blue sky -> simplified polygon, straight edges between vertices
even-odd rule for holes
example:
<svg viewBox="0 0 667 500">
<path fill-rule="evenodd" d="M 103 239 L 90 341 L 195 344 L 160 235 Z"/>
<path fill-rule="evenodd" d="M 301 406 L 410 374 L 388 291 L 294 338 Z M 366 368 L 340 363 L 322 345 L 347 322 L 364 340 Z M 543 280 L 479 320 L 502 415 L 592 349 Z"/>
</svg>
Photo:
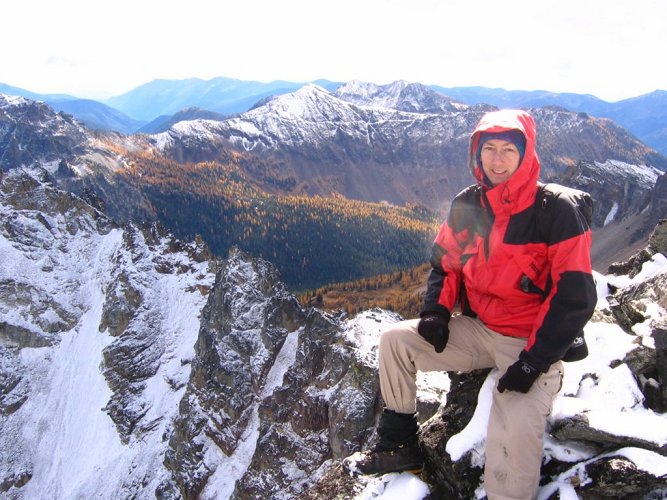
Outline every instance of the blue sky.
<svg viewBox="0 0 667 500">
<path fill-rule="evenodd" d="M 103 98 L 123 93 L 156 78 L 172 79 L 225 77 L 264 81 L 278 80 L 305 81 L 323 78 L 340 82 L 355 79 L 382 84 L 400 80 L 445 86 L 482 86 L 514 89 L 585 93 L 610 101 L 633 97 L 658 89 L 667 90 L 667 68 L 662 62 L 662 53 L 667 45 L 667 2 L 660 0 L 519 0 L 351 0 L 323 1 L 303 0 L 183 1 L 167 0 L 24 0 L 5 3 L 0 9 L 4 27 L 0 31 L 0 82 L 42 93 L 67 93 L 83 97 Z"/>
</svg>

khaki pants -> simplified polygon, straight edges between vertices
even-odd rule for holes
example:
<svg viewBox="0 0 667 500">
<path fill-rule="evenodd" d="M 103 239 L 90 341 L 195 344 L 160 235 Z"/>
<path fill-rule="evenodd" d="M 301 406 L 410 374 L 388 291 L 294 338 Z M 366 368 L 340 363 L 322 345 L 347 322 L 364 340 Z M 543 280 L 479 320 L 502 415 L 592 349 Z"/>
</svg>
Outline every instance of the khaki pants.
<svg viewBox="0 0 667 500">
<path fill-rule="evenodd" d="M 526 345 L 526 340 L 502 335 L 490 330 L 479 320 L 457 314 L 449 322 L 450 334 L 446 349 L 440 354 L 417 333 L 418 319 L 404 321 L 393 325 L 383 332 L 380 342 L 379 355 L 380 387 L 387 408 L 402 413 L 414 413 L 416 409 L 416 371 L 470 371 L 476 369 L 497 367 L 501 375 L 515 362 Z M 540 376 L 527 394 L 506 390 L 503 394 L 494 389 L 487 433 L 484 479 L 485 490 L 489 500 L 534 499 L 539 484 L 546 419 L 551 410 L 553 400 L 560 389 L 562 381 L 562 362 L 553 364 L 548 372 Z"/>
</svg>

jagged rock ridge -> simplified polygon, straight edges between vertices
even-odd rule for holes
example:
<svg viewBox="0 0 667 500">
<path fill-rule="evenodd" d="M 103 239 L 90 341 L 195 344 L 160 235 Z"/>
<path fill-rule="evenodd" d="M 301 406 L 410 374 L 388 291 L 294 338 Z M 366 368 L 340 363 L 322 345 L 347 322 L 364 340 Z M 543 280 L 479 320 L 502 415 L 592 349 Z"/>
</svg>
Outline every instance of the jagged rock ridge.
<svg viewBox="0 0 667 500">
<path fill-rule="evenodd" d="M 369 313 L 374 329 L 345 327 L 342 319 L 305 309 L 286 291 L 271 264 L 234 252 L 223 262 L 213 260 L 201 242 L 183 244 L 156 228 L 118 227 L 81 199 L 58 190 L 46 170 L 16 170 L 2 176 L 0 203 L 4 222 L 0 230 L 0 310 L 2 317 L 0 336 L 0 490 L 5 498 L 82 497 L 243 498 L 247 495 L 287 497 L 306 489 L 326 461 L 347 455 L 366 434 L 377 403 L 377 382 L 368 355 L 360 348 L 360 337 L 376 336 L 380 319 L 390 317 L 387 313 Z"/>
<path fill-rule="evenodd" d="M 335 95 L 346 101 L 361 105 L 376 107 L 383 107 L 403 111 L 417 113 L 440 113 L 462 111 L 470 107 L 466 104 L 460 103 L 421 84 L 399 81 L 386 85 L 379 85 L 358 81 L 351 81 L 341 86 L 336 90 Z"/>
<path fill-rule="evenodd" d="M 186 382 L 198 328 L 198 316 L 214 277 L 210 256 L 202 244 L 183 244 L 156 229 L 120 228 L 76 196 L 54 189 L 47 172 L 14 170 L 1 178 L 0 205 L 3 215 L 0 230 L 0 411 L 0 490 L 4 498 L 41 498 L 47 495 L 59 498 L 131 496 L 142 488 L 154 489 L 164 473 L 162 435 L 169 430 Z"/>
</svg>

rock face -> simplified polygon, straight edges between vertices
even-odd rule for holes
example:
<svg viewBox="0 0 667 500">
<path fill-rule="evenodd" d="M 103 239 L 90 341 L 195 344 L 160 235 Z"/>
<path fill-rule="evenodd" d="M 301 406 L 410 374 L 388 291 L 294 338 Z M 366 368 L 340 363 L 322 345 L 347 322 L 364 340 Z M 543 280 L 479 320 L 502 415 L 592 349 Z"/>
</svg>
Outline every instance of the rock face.
<svg viewBox="0 0 667 500">
<path fill-rule="evenodd" d="M 39 103 L 23 98 L 0 95 L 0 150 L 2 154 L 0 158 L 0 170 L 5 171 L 22 165 L 29 166 L 37 162 L 45 162 L 60 161 L 63 157 L 68 158 L 75 152 L 82 152 L 87 139 L 84 129 L 69 116 L 62 114 L 55 114 L 51 108 L 43 103 Z"/>
<path fill-rule="evenodd" d="M 569 186 L 578 188 L 590 193 L 595 201 L 593 228 L 599 228 L 626 217 L 631 214 L 638 214 L 651 205 L 657 181 L 664 174 L 655 168 L 645 166 L 639 167 L 616 161 L 608 161 L 604 163 L 595 163 L 581 162 L 571 168 L 563 175 L 553 180 Z"/>
<path fill-rule="evenodd" d="M 13 170 L 1 177 L 0 190 L 0 320 L 0 494 L 6 498 L 128 497 L 155 490 L 164 472 L 162 436 L 170 428 L 186 383 L 198 327 L 198 317 L 214 278 L 215 265 L 202 244 L 182 244 L 156 228 L 118 227 L 81 199 L 54 188 L 45 170 Z"/>
<path fill-rule="evenodd" d="M 298 496 L 327 461 L 349 455 L 369 431 L 377 404 L 378 387 L 374 368 L 358 349 L 354 334 L 346 334 L 339 320 L 314 310 L 305 311 L 285 289 L 268 263 L 258 260 L 250 260 L 235 251 L 223 265 L 202 315 L 202 324 L 196 346 L 190 379 L 170 441 L 165 463 L 174 478 L 161 486 L 161 492 L 175 497 L 196 498 L 249 498 Z"/>
</svg>

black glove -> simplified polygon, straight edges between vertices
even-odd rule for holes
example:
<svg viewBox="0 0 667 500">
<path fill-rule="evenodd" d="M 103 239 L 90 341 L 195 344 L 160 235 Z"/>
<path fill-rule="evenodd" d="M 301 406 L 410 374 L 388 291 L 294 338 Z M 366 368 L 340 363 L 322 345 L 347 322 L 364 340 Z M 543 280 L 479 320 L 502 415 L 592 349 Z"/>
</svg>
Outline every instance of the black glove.
<svg viewBox="0 0 667 500">
<path fill-rule="evenodd" d="M 437 353 L 441 353 L 444 349 L 447 343 L 449 335 L 449 330 L 448 325 L 450 317 L 439 314 L 427 314 L 419 320 L 418 329 L 418 333 L 428 342 L 433 345 Z"/>
<path fill-rule="evenodd" d="M 506 389 L 523 393 L 527 393 L 541 372 L 528 363 L 520 359 L 509 367 L 504 375 L 500 379 L 497 387 L 499 392 L 503 393 Z"/>
</svg>

